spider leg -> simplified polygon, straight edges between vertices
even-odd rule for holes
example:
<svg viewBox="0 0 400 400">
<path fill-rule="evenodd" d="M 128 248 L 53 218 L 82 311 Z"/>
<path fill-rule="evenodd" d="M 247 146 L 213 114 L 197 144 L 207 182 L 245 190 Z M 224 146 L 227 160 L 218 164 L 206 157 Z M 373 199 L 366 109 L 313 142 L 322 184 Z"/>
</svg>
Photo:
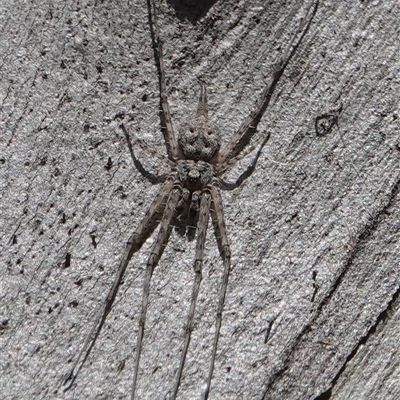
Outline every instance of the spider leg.
<svg viewBox="0 0 400 400">
<path fill-rule="evenodd" d="M 163 162 L 165 166 L 166 164 L 170 167 L 174 167 L 175 163 L 166 157 L 160 154 L 140 139 L 133 133 L 129 134 L 128 130 L 125 128 L 124 124 L 121 124 L 120 126 L 124 133 L 128 143 L 129 148 L 132 149 L 131 153 L 133 153 L 133 148 L 132 143 L 130 139 L 130 135 L 132 135 L 134 140 L 133 144 L 138 144 L 140 148 L 144 151 L 151 157 L 156 158 Z"/>
<path fill-rule="evenodd" d="M 134 400 L 141 352 L 143 338 L 149 297 L 150 283 L 153 272 L 163 252 L 171 231 L 171 221 L 175 213 L 175 209 L 181 195 L 181 187 L 175 183 L 169 195 L 167 203 L 165 207 L 157 237 L 152 247 L 151 253 L 147 262 L 146 272 L 143 289 L 141 310 L 137 340 L 135 364 L 135 369 L 133 379 L 133 384 L 132 388 L 131 399 Z"/>
<path fill-rule="evenodd" d="M 185 339 L 175 386 L 173 391 L 172 400 L 176 398 L 178 391 L 186 357 L 191 337 L 191 333 L 193 329 L 193 322 L 197 299 L 202 278 L 202 267 L 204 247 L 208 225 L 211 197 L 209 190 L 202 193 L 200 205 L 197 236 L 195 260 L 194 265 L 195 279 L 193 285 L 192 295 L 190 308 L 188 316 L 187 325 L 185 328 Z"/>
<path fill-rule="evenodd" d="M 315 0 L 313 6 L 310 6 L 310 15 L 304 29 L 304 19 L 301 23 L 295 35 L 286 50 L 283 57 L 283 61 L 278 69 L 274 71 L 268 85 L 264 90 L 255 108 L 248 116 L 234 135 L 225 148 L 219 155 L 217 161 L 218 164 L 224 163 L 230 158 L 234 157 L 240 153 L 249 142 L 257 130 L 257 126 L 266 110 L 279 80 L 283 74 L 287 66 L 300 45 L 309 28 L 318 8 L 318 0 Z M 300 32 L 302 32 L 298 40 L 294 41 Z"/>
<path fill-rule="evenodd" d="M 158 224 L 159 218 L 164 211 L 166 200 L 173 187 L 174 181 L 172 178 L 166 182 L 153 202 L 141 222 L 138 229 L 131 236 L 128 241 L 126 249 L 121 261 L 115 278 L 112 286 L 103 304 L 94 319 L 95 323 L 86 339 L 82 348 L 70 372 L 64 381 L 64 385 L 69 385 L 65 387 L 64 391 L 69 390 L 72 386 L 80 371 L 88 357 L 98 337 L 106 319 L 111 309 L 126 269 L 128 264 L 134 253 L 138 251 L 146 240 L 154 230 Z"/>
<path fill-rule="evenodd" d="M 263 148 L 268 141 L 270 137 L 270 133 L 267 133 L 267 135 L 259 140 L 254 144 L 253 144 L 247 148 L 238 155 L 237 156 L 227 160 L 227 161 L 222 164 L 217 166 L 216 170 L 216 174 L 219 175 L 223 174 L 225 172 L 229 169 L 233 167 L 237 162 L 244 158 L 249 154 L 252 152 L 259 146 L 259 148 L 256 155 L 256 160 L 252 162 L 255 163 L 258 159 L 261 153 Z"/>
<path fill-rule="evenodd" d="M 219 178 L 219 183 L 222 190 L 232 190 L 240 186 L 243 182 L 245 180 L 252 175 L 256 166 L 258 159 L 261 154 L 263 148 L 269 138 L 269 133 L 266 138 L 264 138 L 257 152 L 255 157 L 251 163 L 247 168 L 238 178 L 235 182 L 227 182 L 221 178 Z M 240 154 L 238 159 L 242 158 Z M 234 163 L 239 160 L 233 160 Z M 233 165 L 230 165 L 226 168 L 229 168 Z"/>
<path fill-rule="evenodd" d="M 222 200 L 219 188 L 213 185 L 211 187 L 212 206 L 211 211 L 212 221 L 214 226 L 215 234 L 220 254 L 223 260 L 224 269 L 222 282 L 219 295 L 216 319 L 216 325 L 209 374 L 207 380 L 206 389 L 204 395 L 204 400 L 207 400 L 210 390 L 214 367 L 215 359 L 219 337 L 222 320 L 222 313 L 224 305 L 231 264 L 231 254 L 226 229 L 223 212 Z"/>
<path fill-rule="evenodd" d="M 167 175 L 156 175 L 151 172 L 147 171 L 142 164 L 136 157 L 133 150 L 133 146 L 131 141 L 130 136 L 127 130 L 123 124 L 121 124 L 120 127 L 123 131 L 125 135 L 128 145 L 129 150 L 134 164 L 137 170 L 146 178 L 153 184 L 158 184 L 163 182 L 167 179 Z M 170 160 L 164 157 L 151 148 L 134 135 L 134 144 L 138 143 L 143 150 L 150 155 L 163 161 L 165 163 L 166 161 L 170 167 L 176 165 Z"/>
<path fill-rule="evenodd" d="M 160 37 L 160 31 L 158 21 L 156 6 L 154 0 L 147 0 L 149 23 L 152 38 L 155 60 L 159 78 L 160 102 L 161 110 L 160 108 L 161 129 L 163 133 L 169 159 L 173 161 L 178 158 L 182 158 L 174 133 L 168 101 L 166 85 L 162 43 Z"/>
</svg>

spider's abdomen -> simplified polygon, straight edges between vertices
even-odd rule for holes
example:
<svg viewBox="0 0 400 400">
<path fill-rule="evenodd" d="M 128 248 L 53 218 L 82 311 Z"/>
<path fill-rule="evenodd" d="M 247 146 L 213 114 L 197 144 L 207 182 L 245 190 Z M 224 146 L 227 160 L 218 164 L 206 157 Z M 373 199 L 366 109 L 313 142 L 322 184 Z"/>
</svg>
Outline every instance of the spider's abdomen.
<svg viewBox="0 0 400 400">
<path fill-rule="evenodd" d="M 182 152 L 186 159 L 198 161 L 200 160 L 204 161 L 208 161 L 217 154 L 220 147 L 220 137 L 218 128 L 209 123 L 205 117 L 201 116 L 181 126 L 179 131 L 178 144 Z"/>
</svg>

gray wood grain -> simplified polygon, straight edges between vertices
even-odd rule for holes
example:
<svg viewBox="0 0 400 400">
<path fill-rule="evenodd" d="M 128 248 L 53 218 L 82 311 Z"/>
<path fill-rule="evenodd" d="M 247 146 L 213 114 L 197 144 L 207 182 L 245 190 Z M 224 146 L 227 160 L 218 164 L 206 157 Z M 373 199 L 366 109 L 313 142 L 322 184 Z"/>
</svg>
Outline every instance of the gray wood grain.
<svg viewBox="0 0 400 400">
<path fill-rule="evenodd" d="M 321 1 L 312 26 L 288 68 L 258 129 L 272 133 L 253 176 L 237 190 L 223 195 L 233 259 L 210 399 L 399 399 L 399 287 L 400 174 L 399 109 L 399 1 L 348 2 Z M 2 1 L 0 47 L 0 168 L 1 200 L 0 385 L 3 399 L 129 399 L 144 268 L 151 239 L 132 262 L 114 306 L 93 351 L 73 389 L 65 394 L 60 385 L 91 326 L 92 316 L 109 289 L 126 241 L 157 192 L 133 167 L 123 133 L 117 128 L 122 120 L 132 119 L 131 129 L 160 152 L 165 152 L 158 117 L 158 89 L 145 1 Z M 175 127 L 195 113 L 200 77 L 208 86 L 211 119 L 220 127 L 225 143 L 252 109 L 287 43 L 291 40 L 308 2 L 294 6 L 287 2 L 227 1 L 209 4 L 210 8 L 191 15 L 176 2 L 159 4 L 159 17 L 164 44 L 170 105 Z M 174 234 L 154 275 L 138 385 L 139 399 L 163 399 L 172 387 L 178 364 L 193 277 L 194 245 Z M 204 274 L 193 333 L 180 393 L 182 399 L 200 399 L 207 374 L 222 265 L 211 229 L 206 242 Z M 338 100 L 344 105 L 336 127 L 318 137 L 314 119 L 332 109 Z"/>
</svg>

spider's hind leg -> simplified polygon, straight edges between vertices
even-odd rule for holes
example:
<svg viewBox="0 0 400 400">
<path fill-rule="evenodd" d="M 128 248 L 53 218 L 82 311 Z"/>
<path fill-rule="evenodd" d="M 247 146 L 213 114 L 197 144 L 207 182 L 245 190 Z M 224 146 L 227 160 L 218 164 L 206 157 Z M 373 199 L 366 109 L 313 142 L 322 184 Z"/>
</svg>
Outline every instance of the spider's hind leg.
<svg viewBox="0 0 400 400">
<path fill-rule="evenodd" d="M 160 36 L 160 31 L 158 21 L 156 5 L 154 0 L 147 0 L 149 16 L 149 22 L 151 33 L 155 60 L 159 78 L 160 102 L 160 116 L 161 128 L 167 149 L 169 159 L 174 160 L 181 157 L 181 152 L 176 140 L 171 117 L 168 100 L 166 85 L 165 70 L 163 53 L 162 42 Z"/>
<path fill-rule="evenodd" d="M 308 9 L 304 20 L 300 24 L 295 35 L 287 47 L 283 56 L 283 60 L 278 69 L 274 71 L 268 84 L 263 91 L 256 105 L 254 110 L 250 112 L 248 116 L 244 121 L 223 150 L 219 154 L 217 160 L 218 165 L 224 163 L 231 158 L 237 156 L 248 144 L 256 132 L 258 125 L 266 110 L 269 104 L 276 87 L 286 68 L 296 52 L 309 29 L 312 21 L 316 13 L 319 4 L 319 0 L 314 0 Z"/>
</svg>

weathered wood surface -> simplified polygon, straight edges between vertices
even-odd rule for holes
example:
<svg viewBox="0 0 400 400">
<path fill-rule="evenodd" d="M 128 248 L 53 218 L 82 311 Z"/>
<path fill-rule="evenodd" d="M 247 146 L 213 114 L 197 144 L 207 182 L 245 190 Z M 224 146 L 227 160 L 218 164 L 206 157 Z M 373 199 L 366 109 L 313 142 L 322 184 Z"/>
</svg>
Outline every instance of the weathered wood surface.
<svg viewBox="0 0 400 400">
<path fill-rule="evenodd" d="M 396 399 L 400 398 L 399 368 L 400 206 L 399 191 L 400 171 L 399 112 L 400 80 L 399 1 L 322 1 L 308 34 L 284 75 L 258 130 L 271 132 L 271 138 L 252 177 L 236 191 L 224 194 L 225 211 L 233 261 L 210 399 Z M 138 135 L 161 152 L 164 148 L 158 117 L 158 90 L 145 1 L 4 1 L 1 8 L 0 153 L 1 210 L 0 385 L 3 399 L 113 399 L 129 397 L 142 284 L 150 240 L 132 262 L 113 309 L 91 355 L 72 390 L 64 394 L 60 385 L 90 328 L 93 315 L 110 286 L 127 239 L 157 191 L 134 169 L 119 123 L 130 118 Z M 308 2 L 229 1 L 216 2 L 200 16 L 189 15 L 175 4 L 159 3 L 161 33 L 164 40 L 169 97 L 175 127 L 195 113 L 200 77 L 208 86 L 211 118 L 220 126 L 226 142 L 254 105 L 287 43 L 291 40 Z M 174 234 L 153 277 L 149 312 L 138 387 L 139 399 L 162 399 L 173 386 L 193 279 L 193 246 Z M 222 265 L 211 229 L 208 235 L 203 278 L 194 331 L 179 398 L 200 399 L 209 362 Z M 337 125 L 317 136 L 314 119 L 334 108 L 338 100 L 343 104 Z"/>
</svg>

